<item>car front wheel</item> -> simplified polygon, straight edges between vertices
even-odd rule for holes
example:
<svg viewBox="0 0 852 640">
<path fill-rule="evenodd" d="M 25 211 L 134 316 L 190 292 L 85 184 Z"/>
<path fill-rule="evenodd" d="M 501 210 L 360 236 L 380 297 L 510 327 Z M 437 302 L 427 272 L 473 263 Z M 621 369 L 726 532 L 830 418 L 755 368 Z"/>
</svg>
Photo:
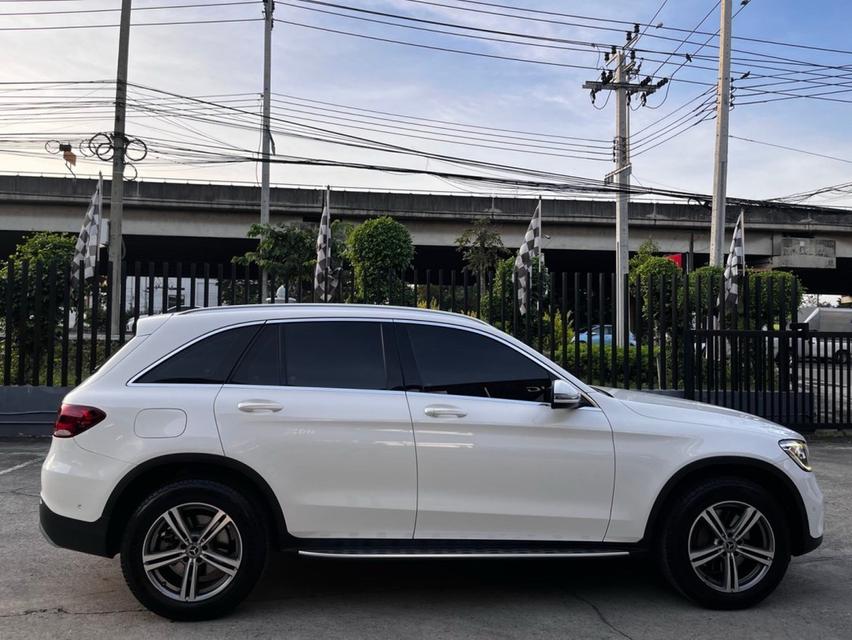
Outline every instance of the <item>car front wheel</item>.
<svg viewBox="0 0 852 640">
<path fill-rule="evenodd" d="M 140 602 L 155 613 L 174 620 L 200 620 L 221 616 L 233 609 L 248 595 L 262 572 L 267 554 L 267 530 L 251 502 L 230 487 L 206 480 L 188 480 L 173 483 L 152 494 L 138 508 L 129 521 L 121 550 L 122 569 L 128 586 Z"/>
<path fill-rule="evenodd" d="M 790 560 L 790 547 L 787 521 L 776 500 L 764 488 L 747 480 L 735 478 L 720 478 L 703 483 L 676 499 L 665 522 L 659 541 L 659 558 L 664 574 L 677 589 L 701 605 L 717 609 L 736 609 L 748 607 L 761 601 L 775 589 L 784 575 Z"/>
</svg>

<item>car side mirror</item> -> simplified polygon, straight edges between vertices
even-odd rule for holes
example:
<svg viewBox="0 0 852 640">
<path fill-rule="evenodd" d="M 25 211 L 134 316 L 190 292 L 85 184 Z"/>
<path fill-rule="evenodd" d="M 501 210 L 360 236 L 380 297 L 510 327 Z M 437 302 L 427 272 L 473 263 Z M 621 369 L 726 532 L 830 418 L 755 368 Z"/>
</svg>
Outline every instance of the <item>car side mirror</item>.
<svg viewBox="0 0 852 640">
<path fill-rule="evenodd" d="M 575 408 L 580 405 L 582 398 L 580 390 L 569 381 L 558 379 L 553 382 L 551 407 L 555 409 L 560 408 Z"/>
</svg>

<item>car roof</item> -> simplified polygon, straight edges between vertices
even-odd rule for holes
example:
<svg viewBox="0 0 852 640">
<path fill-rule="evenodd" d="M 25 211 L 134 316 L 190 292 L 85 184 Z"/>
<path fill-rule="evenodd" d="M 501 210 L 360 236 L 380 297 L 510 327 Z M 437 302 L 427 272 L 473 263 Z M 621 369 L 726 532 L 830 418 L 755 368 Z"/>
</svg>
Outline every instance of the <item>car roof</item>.
<svg viewBox="0 0 852 640">
<path fill-rule="evenodd" d="M 196 308 L 174 313 L 175 318 L 189 317 L 211 319 L 221 319 L 223 324 L 261 320 L 300 318 L 361 318 L 417 320 L 435 322 L 448 322 L 482 327 L 491 325 L 477 318 L 459 313 L 418 308 L 387 305 L 343 304 L 326 303 L 322 304 L 288 303 L 284 304 L 257 304 Z"/>
</svg>

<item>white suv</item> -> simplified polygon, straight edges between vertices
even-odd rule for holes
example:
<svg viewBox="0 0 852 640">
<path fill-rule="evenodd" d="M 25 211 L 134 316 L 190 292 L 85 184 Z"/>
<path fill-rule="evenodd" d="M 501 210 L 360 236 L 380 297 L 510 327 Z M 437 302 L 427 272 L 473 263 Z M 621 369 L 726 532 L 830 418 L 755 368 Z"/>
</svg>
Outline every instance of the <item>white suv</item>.
<svg viewBox="0 0 852 640">
<path fill-rule="evenodd" d="M 480 321 L 460 315 L 413 309 L 348 305 L 266 305 L 197 310 L 140 319 L 137 335 L 98 371 L 65 398 L 42 472 L 41 523 L 46 536 L 58 546 L 110 557 L 119 553 L 129 589 L 151 610 L 173 619 L 202 619 L 221 615 L 238 604 L 256 584 L 270 549 L 346 558 L 608 556 L 652 552 L 673 585 L 693 600 L 714 608 L 741 608 L 762 600 L 779 584 L 792 555 L 804 554 L 820 545 L 823 528 L 822 497 L 801 435 L 768 421 L 730 410 L 648 394 L 590 387 L 527 346 Z"/>
</svg>

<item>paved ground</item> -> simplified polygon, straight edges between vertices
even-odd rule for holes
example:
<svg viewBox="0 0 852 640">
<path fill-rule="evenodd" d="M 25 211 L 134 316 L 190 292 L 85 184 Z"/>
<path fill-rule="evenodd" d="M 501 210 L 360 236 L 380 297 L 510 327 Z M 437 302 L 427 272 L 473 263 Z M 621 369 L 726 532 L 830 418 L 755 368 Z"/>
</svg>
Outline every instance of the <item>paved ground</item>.
<svg viewBox="0 0 852 640">
<path fill-rule="evenodd" d="M 633 560 L 605 561 L 508 560 L 487 562 L 468 560 L 434 562 L 400 561 L 366 562 L 277 558 L 249 601 L 227 619 L 207 623 L 173 624 L 141 609 L 124 585 L 118 562 L 54 549 L 42 539 L 37 526 L 39 467 L 47 446 L 44 442 L 0 441 L 0 639 L 27 638 L 209 638 L 361 638 L 375 640 L 386 638 L 453 638 L 497 640 L 509 638 L 655 639 L 852 639 L 852 441 L 816 442 L 811 450 L 828 503 L 826 543 L 814 554 L 793 560 L 788 575 L 776 593 L 755 610 L 722 614 L 697 608 L 671 592 L 644 562 Z"/>
</svg>

